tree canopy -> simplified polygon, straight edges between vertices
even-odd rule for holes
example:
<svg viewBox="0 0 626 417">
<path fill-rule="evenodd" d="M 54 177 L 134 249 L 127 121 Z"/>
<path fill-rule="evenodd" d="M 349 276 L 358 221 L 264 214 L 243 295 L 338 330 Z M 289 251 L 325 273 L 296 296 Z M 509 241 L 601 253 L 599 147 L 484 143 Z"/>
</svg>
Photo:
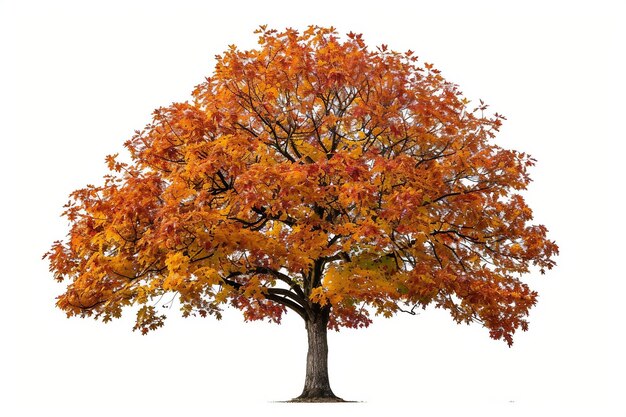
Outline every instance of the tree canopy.
<svg viewBox="0 0 626 417">
<path fill-rule="evenodd" d="M 330 329 L 367 327 L 376 314 L 388 317 L 431 305 L 448 310 L 455 322 L 481 322 L 495 339 L 503 339 L 510 345 L 517 329 L 527 330 L 527 314 L 538 296 L 520 278 L 532 268 L 551 269 L 558 249 L 543 225 L 532 225 L 533 213 L 519 193 L 528 187 L 533 159 L 524 153 L 499 147 L 493 140 L 505 117 L 490 113 L 483 102 L 473 104 L 430 63 L 421 63 L 413 52 L 398 53 L 384 46 L 369 50 L 359 34 L 350 33 L 342 39 L 333 28 L 312 26 L 302 32 L 290 29 L 280 32 L 261 26 L 258 48 L 244 51 L 232 46 L 217 58 L 214 73 L 194 89 L 191 100 L 155 110 L 152 122 L 125 143 L 131 162 L 120 162 L 115 154 L 106 158 L 110 171 L 102 183 L 74 191 L 63 214 L 71 224 L 67 240 L 56 242 L 46 255 L 55 278 L 69 283 L 56 304 L 69 315 L 92 316 L 105 320 L 120 317 L 125 307 L 138 306 L 135 329 L 145 333 L 164 324 L 163 296 L 169 293 L 179 301 L 183 315 L 217 316 L 227 304 L 241 310 L 246 320 L 266 319 L 278 323 L 289 309 L 307 321 L 325 309 Z"/>
</svg>

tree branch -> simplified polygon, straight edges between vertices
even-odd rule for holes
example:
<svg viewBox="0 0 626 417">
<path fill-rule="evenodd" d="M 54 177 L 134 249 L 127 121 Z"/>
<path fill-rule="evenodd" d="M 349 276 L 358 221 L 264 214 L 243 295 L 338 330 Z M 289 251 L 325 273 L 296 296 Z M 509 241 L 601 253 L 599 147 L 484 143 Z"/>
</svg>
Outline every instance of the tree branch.
<svg viewBox="0 0 626 417">
<path fill-rule="evenodd" d="M 288 290 L 284 289 L 276 288 L 270 288 L 266 294 L 264 294 L 265 298 L 288 307 L 294 311 L 306 320 L 307 314 L 306 307 L 291 299 L 298 299 L 297 295 Z"/>
</svg>

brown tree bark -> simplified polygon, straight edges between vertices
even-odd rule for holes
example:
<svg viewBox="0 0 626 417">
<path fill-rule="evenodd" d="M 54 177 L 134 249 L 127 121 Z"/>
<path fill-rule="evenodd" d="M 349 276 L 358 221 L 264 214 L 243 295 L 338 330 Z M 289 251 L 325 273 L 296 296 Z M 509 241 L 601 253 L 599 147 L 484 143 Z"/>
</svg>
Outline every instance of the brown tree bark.
<svg viewBox="0 0 626 417">
<path fill-rule="evenodd" d="M 328 355 L 327 328 L 330 308 L 322 308 L 319 312 L 307 320 L 305 320 L 305 326 L 307 331 L 308 343 L 308 349 L 306 367 L 306 372 L 304 388 L 301 395 L 293 400 L 299 402 L 342 402 L 343 400 L 335 395 L 330 387 L 328 369 Z"/>
</svg>

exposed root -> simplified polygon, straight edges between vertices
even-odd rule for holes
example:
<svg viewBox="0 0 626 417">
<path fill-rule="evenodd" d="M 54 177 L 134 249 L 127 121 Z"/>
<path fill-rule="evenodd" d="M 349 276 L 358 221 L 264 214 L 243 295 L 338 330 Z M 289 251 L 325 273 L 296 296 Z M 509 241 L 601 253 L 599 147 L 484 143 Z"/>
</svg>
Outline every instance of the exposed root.
<svg viewBox="0 0 626 417">
<path fill-rule="evenodd" d="M 338 397 L 297 397 L 293 399 L 285 402 L 294 403 L 335 403 L 350 402 Z"/>
</svg>

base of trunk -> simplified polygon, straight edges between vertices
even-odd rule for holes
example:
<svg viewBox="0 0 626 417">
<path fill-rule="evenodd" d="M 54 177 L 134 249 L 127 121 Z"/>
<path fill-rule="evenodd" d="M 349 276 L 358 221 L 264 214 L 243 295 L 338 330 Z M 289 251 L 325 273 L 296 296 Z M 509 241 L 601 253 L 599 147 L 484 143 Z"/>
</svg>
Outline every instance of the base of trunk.
<svg viewBox="0 0 626 417">
<path fill-rule="evenodd" d="M 311 396 L 303 397 L 302 395 L 286 402 L 293 403 L 337 403 L 348 402 L 341 398 L 334 396 Z"/>
</svg>

